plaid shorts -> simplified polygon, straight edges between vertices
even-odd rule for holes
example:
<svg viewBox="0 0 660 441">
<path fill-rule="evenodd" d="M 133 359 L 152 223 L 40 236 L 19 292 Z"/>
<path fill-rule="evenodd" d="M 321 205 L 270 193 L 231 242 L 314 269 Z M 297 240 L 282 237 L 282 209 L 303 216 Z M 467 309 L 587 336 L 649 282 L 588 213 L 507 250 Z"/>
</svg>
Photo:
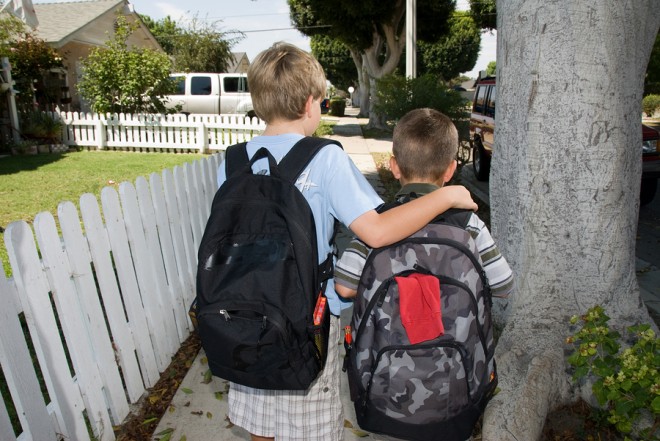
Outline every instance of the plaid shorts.
<svg viewBox="0 0 660 441">
<path fill-rule="evenodd" d="M 331 320 L 327 360 L 323 371 L 307 390 L 303 391 L 270 390 L 256 389 L 230 382 L 228 399 L 229 409 L 229 418 L 233 424 L 243 428 L 253 435 L 265 437 L 274 437 L 278 441 L 342 441 L 344 432 L 344 419 L 340 395 L 340 372 L 339 345 L 340 331 L 339 318 L 331 315 Z"/>
</svg>

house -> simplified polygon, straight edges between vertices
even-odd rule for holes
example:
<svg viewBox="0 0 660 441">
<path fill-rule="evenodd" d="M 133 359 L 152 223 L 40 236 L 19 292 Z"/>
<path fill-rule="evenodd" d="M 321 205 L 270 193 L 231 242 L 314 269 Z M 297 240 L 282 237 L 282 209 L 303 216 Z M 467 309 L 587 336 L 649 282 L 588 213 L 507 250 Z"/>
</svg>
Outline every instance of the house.
<svg viewBox="0 0 660 441">
<path fill-rule="evenodd" d="M 244 52 L 235 52 L 237 53 L 232 53 L 232 57 L 228 66 L 227 67 L 227 73 L 247 73 L 248 68 L 250 63 L 246 53 Z"/>
<path fill-rule="evenodd" d="M 64 71 L 51 73 L 55 81 L 61 81 L 63 104 L 69 104 L 70 110 L 89 110 L 88 106 L 81 102 L 75 86 L 82 73 L 80 59 L 86 58 L 92 49 L 103 46 L 113 35 L 117 14 L 125 15 L 129 22 L 138 22 L 138 28 L 129 38 L 128 43 L 129 47 L 137 46 L 162 51 L 160 46 L 134 9 L 132 4 L 125 0 L 91 0 L 60 3 L 42 3 L 33 5 L 39 22 L 35 34 L 50 44 L 63 57 L 65 67 Z"/>
</svg>

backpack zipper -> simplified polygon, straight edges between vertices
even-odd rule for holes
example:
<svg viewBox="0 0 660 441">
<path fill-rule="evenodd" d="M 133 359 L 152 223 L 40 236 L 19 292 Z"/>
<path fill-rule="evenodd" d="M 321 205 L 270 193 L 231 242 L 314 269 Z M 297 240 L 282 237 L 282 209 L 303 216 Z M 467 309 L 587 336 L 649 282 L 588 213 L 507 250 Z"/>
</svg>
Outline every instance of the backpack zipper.
<svg viewBox="0 0 660 441">
<path fill-rule="evenodd" d="M 230 323 L 233 319 L 232 314 L 235 316 L 242 317 L 238 314 L 233 314 L 238 311 L 248 311 L 256 314 L 255 320 L 260 316 L 261 324 L 261 330 L 264 331 L 269 321 L 275 327 L 276 327 L 281 335 L 285 336 L 285 340 L 288 342 L 289 338 L 287 337 L 286 326 L 285 322 L 288 320 L 285 317 L 273 310 L 271 314 L 266 313 L 260 309 L 249 305 L 239 305 L 230 310 L 223 308 L 204 311 L 200 311 L 199 315 L 201 316 L 218 314 L 224 318 L 225 322 Z"/>
</svg>

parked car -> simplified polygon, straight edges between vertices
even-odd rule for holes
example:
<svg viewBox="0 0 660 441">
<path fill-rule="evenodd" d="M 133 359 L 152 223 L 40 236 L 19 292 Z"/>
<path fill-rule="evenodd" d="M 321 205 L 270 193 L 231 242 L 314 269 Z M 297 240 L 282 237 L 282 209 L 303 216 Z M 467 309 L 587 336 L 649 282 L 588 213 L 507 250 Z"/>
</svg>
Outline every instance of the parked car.
<svg viewBox="0 0 660 441">
<path fill-rule="evenodd" d="M 328 112 L 330 108 L 330 99 L 328 98 L 323 98 L 320 103 L 321 113 L 324 114 L 328 113 Z"/>
<path fill-rule="evenodd" d="M 470 121 L 470 141 L 472 145 L 473 161 L 473 168 L 476 178 L 481 181 L 488 180 L 494 140 L 495 117 L 497 93 L 496 77 L 486 77 L 478 79 L 474 95 Z M 642 124 L 642 154 L 643 164 L 640 194 L 640 205 L 645 205 L 651 202 L 655 196 L 660 172 L 660 153 L 658 149 L 658 141 L 660 134 L 657 130 Z"/>
<path fill-rule="evenodd" d="M 178 92 L 169 96 L 165 106 L 172 108 L 180 104 L 182 114 L 238 114 L 254 116 L 252 101 L 248 88 L 247 75 L 243 73 L 175 73 L 170 76 L 177 82 Z"/>
<path fill-rule="evenodd" d="M 649 203 L 654 199 L 658 185 L 658 178 L 660 178 L 660 151 L 658 148 L 658 141 L 660 138 L 660 131 L 646 125 L 642 125 L 642 134 L 643 138 L 642 145 L 642 177 L 640 193 L 640 205 L 645 205 Z"/>
</svg>

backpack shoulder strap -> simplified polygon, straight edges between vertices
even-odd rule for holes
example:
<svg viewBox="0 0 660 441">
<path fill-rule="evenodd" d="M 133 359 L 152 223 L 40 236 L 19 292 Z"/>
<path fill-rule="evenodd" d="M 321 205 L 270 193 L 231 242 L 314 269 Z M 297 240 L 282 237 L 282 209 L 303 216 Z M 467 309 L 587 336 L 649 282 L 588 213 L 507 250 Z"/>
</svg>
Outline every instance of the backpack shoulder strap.
<svg viewBox="0 0 660 441">
<path fill-rule="evenodd" d="M 386 202 L 377 207 L 376 206 L 376 210 L 379 214 L 389 210 L 402 204 L 401 203 L 401 202 L 394 200 L 396 201 Z"/>
<path fill-rule="evenodd" d="M 458 227 L 465 230 L 473 213 L 471 210 L 463 209 L 452 208 L 442 213 L 433 220 L 432 223 L 444 223 Z"/>
<path fill-rule="evenodd" d="M 304 137 L 294 145 L 284 158 L 279 162 L 278 167 L 282 177 L 292 182 L 298 177 L 313 158 L 324 146 L 331 144 L 335 144 L 343 148 L 339 142 L 328 138 Z"/>
<path fill-rule="evenodd" d="M 249 162 L 249 159 L 246 148 L 246 141 L 241 143 L 235 144 L 228 147 L 225 152 L 225 172 L 226 178 L 228 178 L 243 166 Z"/>
</svg>

